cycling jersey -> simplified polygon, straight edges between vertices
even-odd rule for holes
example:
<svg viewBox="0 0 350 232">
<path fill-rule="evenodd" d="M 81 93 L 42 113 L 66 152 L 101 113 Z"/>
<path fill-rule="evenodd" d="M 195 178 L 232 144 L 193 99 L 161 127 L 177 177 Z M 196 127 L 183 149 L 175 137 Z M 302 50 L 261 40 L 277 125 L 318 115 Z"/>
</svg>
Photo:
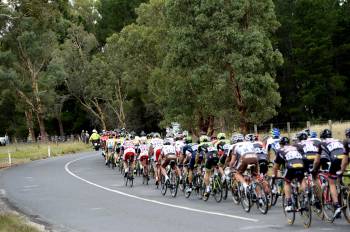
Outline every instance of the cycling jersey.
<svg viewBox="0 0 350 232">
<path fill-rule="evenodd" d="M 285 146 L 277 151 L 275 162 L 278 164 L 282 165 L 284 164 L 287 170 L 288 169 L 304 169 L 304 159 L 303 155 L 299 152 L 296 146 L 288 145 Z"/>
<path fill-rule="evenodd" d="M 165 156 L 172 155 L 176 155 L 176 151 L 175 146 L 171 145 L 163 145 L 162 150 L 162 154 Z"/>
<path fill-rule="evenodd" d="M 263 144 L 261 142 L 257 141 L 252 143 L 254 147 L 255 151 L 255 152 L 258 156 L 258 159 L 261 160 L 267 160 L 267 152 L 265 148 L 264 150 Z"/>
<path fill-rule="evenodd" d="M 95 141 L 100 139 L 100 135 L 97 133 L 93 133 L 90 137 L 89 141 Z"/>
<path fill-rule="evenodd" d="M 293 179 L 297 179 L 300 183 L 304 177 L 304 159 L 303 155 L 299 152 L 297 147 L 295 146 L 289 145 L 285 145 L 284 147 L 278 150 L 276 155 L 275 162 L 276 163 L 280 165 L 284 165 L 286 168 L 283 176 L 287 182 L 291 182 Z"/>
<path fill-rule="evenodd" d="M 347 154 L 350 158 L 350 138 L 346 138 L 348 139 L 345 139 L 343 143 L 345 150 L 345 154 Z"/>
<path fill-rule="evenodd" d="M 346 157 L 346 151 L 343 143 L 338 140 L 331 138 L 329 138 L 322 141 L 319 146 L 319 154 L 321 155 L 321 159 L 326 159 L 330 161 L 340 160 Z"/>
<path fill-rule="evenodd" d="M 216 148 L 217 147 L 211 146 L 210 145 L 205 148 L 206 156 L 205 168 L 208 170 L 210 170 L 215 166 L 218 164 L 219 160 L 218 152 Z"/>
<path fill-rule="evenodd" d="M 255 154 L 255 149 L 253 143 L 249 142 L 240 142 L 236 144 L 235 143 L 233 150 L 233 156 L 235 156 L 237 161 L 236 166 L 237 171 L 241 174 L 243 174 L 246 170 L 249 164 L 250 165 L 254 165 L 254 168 L 250 171 L 252 171 L 252 175 L 255 176 L 258 174 L 258 157 L 256 153 Z"/>
<path fill-rule="evenodd" d="M 182 153 L 182 149 L 185 145 L 185 144 L 183 140 L 179 140 L 175 142 L 176 154 L 179 155 L 180 155 L 181 151 Z"/>
<path fill-rule="evenodd" d="M 310 140 L 304 140 L 300 142 L 297 145 L 299 152 L 303 154 L 306 159 L 313 162 L 316 157 L 316 156 L 318 153 L 318 149 L 317 142 Z"/>
</svg>

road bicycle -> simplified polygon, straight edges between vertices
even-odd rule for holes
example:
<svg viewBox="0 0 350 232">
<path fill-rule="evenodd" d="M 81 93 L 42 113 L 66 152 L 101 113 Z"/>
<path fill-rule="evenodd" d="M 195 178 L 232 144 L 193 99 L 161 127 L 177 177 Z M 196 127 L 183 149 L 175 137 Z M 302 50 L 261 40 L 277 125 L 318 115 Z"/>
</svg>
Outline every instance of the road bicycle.
<svg viewBox="0 0 350 232">
<path fill-rule="evenodd" d="M 176 161 L 172 160 L 171 160 L 169 164 L 166 168 L 166 171 L 169 178 L 166 182 L 165 180 L 165 176 L 163 175 L 161 175 L 161 191 L 162 195 L 166 195 L 167 190 L 169 187 L 170 192 L 172 197 L 176 197 L 178 189 L 179 183 L 179 177 L 177 176 L 175 166 L 176 168 Z"/>
<path fill-rule="evenodd" d="M 296 213 L 300 213 L 303 223 L 303 224 L 305 228 L 309 228 L 311 224 L 312 217 L 311 200 L 311 187 L 308 182 L 306 182 L 306 186 L 304 190 L 302 192 L 300 189 L 300 185 L 297 179 L 293 179 L 291 183 L 291 193 L 292 209 L 287 211 L 286 208 L 288 204 L 285 194 L 282 195 L 282 202 L 283 210 L 284 214 L 287 219 L 288 224 L 292 225 L 295 221 L 295 217 Z M 306 176 L 305 179 L 307 178 Z"/>
<path fill-rule="evenodd" d="M 203 180 L 202 187 L 203 194 L 202 198 L 205 202 L 206 201 L 208 200 L 210 195 L 212 195 L 217 203 L 221 202 L 223 194 L 222 189 L 222 185 L 220 176 L 218 171 L 218 167 L 215 167 L 214 169 L 214 173 L 211 175 L 209 184 L 210 188 L 210 194 L 205 194 L 205 185 Z M 204 192 L 203 190 L 204 188 Z"/>
</svg>

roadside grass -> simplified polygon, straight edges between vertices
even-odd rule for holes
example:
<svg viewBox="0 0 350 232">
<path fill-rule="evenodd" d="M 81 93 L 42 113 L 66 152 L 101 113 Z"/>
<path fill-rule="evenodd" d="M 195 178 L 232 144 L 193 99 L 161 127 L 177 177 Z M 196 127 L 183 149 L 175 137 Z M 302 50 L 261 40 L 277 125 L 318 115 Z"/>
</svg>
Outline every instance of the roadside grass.
<svg viewBox="0 0 350 232">
<path fill-rule="evenodd" d="M 37 232 L 41 231 L 36 228 L 27 224 L 26 223 L 26 219 L 24 219 L 21 217 L 17 215 L 9 213 L 4 213 L 6 214 L 0 214 L 0 232 L 14 232 L 12 231 L 21 232 Z"/>
<path fill-rule="evenodd" d="M 55 156 L 61 156 L 59 155 L 74 153 L 91 149 L 91 146 L 80 142 L 66 142 L 64 143 L 46 143 L 24 144 L 13 144 L 6 146 L 0 147 L 0 168 L 8 165 L 8 151 L 11 154 L 12 164 L 18 164 L 28 162 L 34 160 L 46 158 L 48 157 L 48 150 L 50 146 L 50 156 L 54 157 Z"/>
</svg>

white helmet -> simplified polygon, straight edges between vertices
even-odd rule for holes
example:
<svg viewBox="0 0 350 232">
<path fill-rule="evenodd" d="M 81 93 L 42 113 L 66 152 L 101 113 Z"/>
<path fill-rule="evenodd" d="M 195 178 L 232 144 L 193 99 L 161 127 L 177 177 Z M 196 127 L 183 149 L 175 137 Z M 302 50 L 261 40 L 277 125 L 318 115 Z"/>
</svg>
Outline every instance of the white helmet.
<svg viewBox="0 0 350 232">
<path fill-rule="evenodd" d="M 142 144 L 146 144 L 147 142 L 147 137 L 146 136 L 142 136 L 140 139 L 140 141 Z"/>
<path fill-rule="evenodd" d="M 97 130 L 95 129 L 92 130 L 93 133 L 97 133 Z"/>
</svg>

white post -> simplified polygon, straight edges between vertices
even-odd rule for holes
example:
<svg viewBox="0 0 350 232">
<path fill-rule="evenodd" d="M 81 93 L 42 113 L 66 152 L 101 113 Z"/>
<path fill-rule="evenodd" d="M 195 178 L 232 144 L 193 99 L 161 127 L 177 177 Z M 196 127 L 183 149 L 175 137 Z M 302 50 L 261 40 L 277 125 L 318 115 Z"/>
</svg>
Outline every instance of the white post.
<svg viewBox="0 0 350 232">
<path fill-rule="evenodd" d="M 8 160 L 10 167 L 12 163 L 11 157 L 11 154 L 9 150 L 8 151 Z"/>
<path fill-rule="evenodd" d="M 48 157 L 52 156 L 51 155 L 51 149 L 49 144 L 48 149 Z"/>
</svg>

